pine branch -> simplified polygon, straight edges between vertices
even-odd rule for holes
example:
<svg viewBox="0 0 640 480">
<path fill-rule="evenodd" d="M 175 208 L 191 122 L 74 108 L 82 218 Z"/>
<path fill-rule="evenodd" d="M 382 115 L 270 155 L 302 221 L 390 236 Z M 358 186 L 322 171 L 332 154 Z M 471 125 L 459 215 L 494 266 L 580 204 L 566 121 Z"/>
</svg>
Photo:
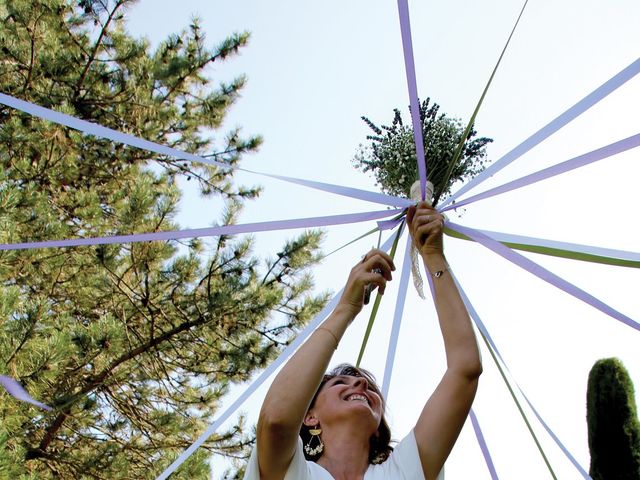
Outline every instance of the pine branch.
<svg viewBox="0 0 640 480">
<path fill-rule="evenodd" d="M 75 93 L 74 100 L 77 101 L 81 91 L 82 86 L 97 55 L 99 50 L 102 46 L 102 42 L 118 9 L 124 4 L 126 0 L 118 0 L 111 12 L 109 12 L 107 19 L 99 33 L 93 48 L 89 57 L 74 88 Z"/>
</svg>

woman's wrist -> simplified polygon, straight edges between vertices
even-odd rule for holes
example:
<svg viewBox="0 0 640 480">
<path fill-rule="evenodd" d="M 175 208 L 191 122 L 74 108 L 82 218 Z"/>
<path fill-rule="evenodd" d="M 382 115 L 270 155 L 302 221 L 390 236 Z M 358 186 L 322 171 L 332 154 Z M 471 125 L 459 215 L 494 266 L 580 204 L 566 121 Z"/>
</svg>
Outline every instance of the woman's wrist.
<svg viewBox="0 0 640 480">
<path fill-rule="evenodd" d="M 345 329 L 352 322 L 362 309 L 362 305 L 354 305 L 340 302 L 336 307 L 333 312 L 332 316 L 338 321 L 345 324 Z"/>
<path fill-rule="evenodd" d="M 435 253 L 424 254 L 423 252 L 422 256 L 424 264 L 429 273 L 433 275 L 437 272 L 443 272 L 447 270 L 449 266 L 443 253 L 441 252 L 433 252 Z"/>
</svg>

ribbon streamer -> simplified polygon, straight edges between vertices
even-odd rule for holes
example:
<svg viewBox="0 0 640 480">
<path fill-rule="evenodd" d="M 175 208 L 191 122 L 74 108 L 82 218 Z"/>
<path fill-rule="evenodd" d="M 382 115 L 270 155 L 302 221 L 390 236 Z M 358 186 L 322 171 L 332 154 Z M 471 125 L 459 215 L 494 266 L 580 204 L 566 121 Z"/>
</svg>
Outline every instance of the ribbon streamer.
<svg viewBox="0 0 640 480">
<path fill-rule="evenodd" d="M 477 230 L 482 234 L 486 235 L 513 249 L 562 258 L 626 267 L 640 268 L 640 253 L 611 249 L 587 245 L 563 242 L 498 232 L 485 230 Z M 470 241 L 475 241 L 467 236 L 446 227 L 445 232 L 448 236 Z"/>
<path fill-rule="evenodd" d="M 157 480 L 165 480 L 201 446 L 253 393 L 256 389 L 260 387 L 269 376 L 276 371 L 313 332 L 330 312 L 334 309 L 338 302 L 342 293 L 341 289 L 318 315 L 304 328 L 279 356 L 279 357 L 270 364 L 231 405 L 203 432 L 193 444 L 189 447 L 166 469 L 157 478 Z"/>
<path fill-rule="evenodd" d="M 457 148 L 450 162 L 442 185 L 448 185 L 451 174 L 461 155 L 468 136 L 474 124 L 477 115 L 495 75 L 513 36 L 529 0 L 525 0 L 520 12 L 509 36 L 497 61 L 478 102 L 470 119 L 464 131 Z"/>
<path fill-rule="evenodd" d="M 209 236 L 229 235 L 288 229 L 314 227 L 363 222 L 386 217 L 403 211 L 399 209 L 328 216 L 253 223 L 171 231 L 137 234 L 61 240 L 30 242 L 7 244 L 0 244 L 0 250 L 18 250 L 36 248 L 67 247 L 140 242 L 162 240 L 171 240 Z"/>
<path fill-rule="evenodd" d="M 276 179 L 290 183 L 296 184 L 323 191 L 352 198 L 395 207 L 408 207 L 413 203 L 408 199 L 385 194 L 377 192 L 373 192 L 344 186 L 297 178 L 259 172 L 240 168 L 238 170 Z"/>
<path fill-rule="evenodd" d="M 412 243 L 411 236 L 407 234 L 407 241 L 399 286 L 391 332 L 388 347 L 382 386 L 382 394 L 383 398 L 388 399 L 388 395 L 395 358 L 401 322 L 406 298 L 411 260 L 410 253 Z"/>
<path fill-rule="evenodd" d="M 130 146 L 187 161 L 198 162 L 207 164 L 230 170 L 235 170 L 271 178 L 353 198 L 390 206 L 408 206 L 411 202 L 404 198 L 343 186 L 285 176 L 270 174 L 232 166 L 150 141 L 68 115 L 4 94 L 0 92 L 0 103 L 48 121 L 71 128 L 96 137 L 107 139 Z"/>
<path fill-rule="evenodd" d="M 640 146 L 640 133 L 600 148 L 566 161 L 525 176 L 518 179 L 467 198 L 455 203 L 442 208 L 442 212 L 460 207 L 482 199 L 488 198 L 496 195 L 510 191 L 550 178 L 623 152 L 636 147 Z"/>
<path fill-rule="evenodd" d="M 455 275 L 451 275 L 460 293 L 464 303 L 472 319 L 489 347 L 495 354 L 511 377 L 513 379 L 514 377 L 487 329 Z M 551 429 L 538 412 L 530 401 L 527 396 L 519 385 L 517 381 L 513 380 L 514 384 L 531 409 L 538 420 L 557 445 L 574 466 L 586 480 L 591 480 L 591 478 L 557 436 Z"/>
<path fill-rule="evenodd" d="M 34 104 L 2 93 L 0 93 L 0 103 L 52 122 L 69 127 L 94 136 L 107 139 L 130 146 L 160 154 L 178 158 L 183 160 L 200 162 L 226 169 L 232 169 L 229 165 L 182 151 L 146 140 L 109 128 L 43 107 Z"/>
<path fill-rule="evenodd" d="M 356 367 L 359 367 L 365 351 L 372 328 L 381 302 L 382 296 L 378 289 L 373 307 L 371 311 L 370 316 L 363 339 L 356 363 Z M 396 234 L 391 249 L 390 256 L 392 260 L 394 259 L 400 237 L 403 231 L 404 223 L 402 223 Z M 368 304 L 368 297 L 371 293 L 372 284 L 365 286 L 365 304 Z"/>
<path fill-rule="evenodd" d="M 422 130 L 422 123 L 420 117 L 420 107 L 417 92 L 417 85 L 411 33 L 410 19 L 407 0 L 398 0 L 398 10 L 403 48 L 403 52 L 410 105 L 413 129 L 414 139 L 416 150 L 419 177 L 421 188 L 421 200 L 425 199 L 426 192 L 425 188 L 427 179 L 427 171 Z"/>
<path fill-rule="evenodd" d="M 28 393 L 22 386 L 19 382 L 12 378 L 4 375 L 0 375 L 0 384 L 5 388 L 8 393 L 16 399 L 20 401 L 26 402 L 34 405 L 40 408 L 49 411 L 53 409 L 45 404 L 35 400 Z"/>
<path fill-rule="evenodd" d="M 505 246 L 489 236 L 474 229 L 458 225 L 452 222 L 447 222 L 450 228 L 467 236 L 515 264 L 543 280 L 551 284 L 602 312 L 623 323 L 639 331 L 640 331 L 640 324 L 630 318 L 614 309 L 590 294 L 558 276 L 529 259 Z"/>
<path fill-rule="evenodd" d="M 491 476 L 492 480 L 498 480 L 498 476 L 485 440 L 481 429 L 473 408 L 471 408 L 469 414 L 475 434 L 487 466 Z"/>
<path fill-rule="evenodd" d="M 166 469 L 158 476 L 156 480 L 165 480 L 201 446 L 253 393 L 256 389 L 260 387 L 268 377 L 278 369 L 311 334 L 319 326 L 326 316 L 330 314 L 340 300 L 343 290 L 342 288 L 321 311 L 296 337 L 283 351 L 249 386 L 220 416 L 203 432 L 193 444 L 189 447 Z M 388 251 L 393 241 L 394 236 L 390 236 L 381 247 L 382 250 Z"/>
<path fill-rule="evenodd" d="M 557 480 L 556 475 L 547 456 L 542 447 L 535 432 L 532 427 L 530 422 L 507 377 L 495 353 L 487 339 L 481 331 L 481 335 L 497 368 L 517 408 L 539 452 L 553 479 Z M 457 285 L 460 290 L 454 275 L 452 273 L 452 276 Z M 469 313 L 473 307 L 469 308 L 467 306 Z M 468 302 L 468 298 L 462 302 Z"/>
<path fill-rule="evenodd" d="M 571 121 L 576 118 L 636 75 L 640 72 L 640 57 L 628 66 L 550 122 L 525 140 L 472 179 L 439 205 L 444 207 L 453 202 L 462 195 L 499 171 L 533 148 Z"/>
</svg>

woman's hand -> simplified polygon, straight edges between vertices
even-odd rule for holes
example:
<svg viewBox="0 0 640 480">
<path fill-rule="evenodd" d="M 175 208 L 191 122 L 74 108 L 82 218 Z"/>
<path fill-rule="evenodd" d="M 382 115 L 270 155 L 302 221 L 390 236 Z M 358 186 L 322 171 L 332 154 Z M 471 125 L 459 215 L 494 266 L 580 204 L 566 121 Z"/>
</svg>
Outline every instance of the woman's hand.
<svg viewBox="0 0 640 480">
<path fill-rule="evenodd" d="M 346 307 L 354 316 L 360 312 L 363 307 L 366 287 L 371 284 L 379 288 L 380 295 L 384 293 L 387 281 L 392 279 L 392 272 L 395 268 L 392 258 L 387 254 L 381 250 L 373 249 L 364 256 L 362 260 L 352 268 L 338 306 Z"/>
<path fill-rule="evenodd" d="M 409 207 L 407 214 L 407 222 L 414 244 L 421 254 L 424 257 L 436 254 L 443 255 L 443 242 L 444 216 L 427 203 L 423 201 L 414 206 Z"/>
</svg>

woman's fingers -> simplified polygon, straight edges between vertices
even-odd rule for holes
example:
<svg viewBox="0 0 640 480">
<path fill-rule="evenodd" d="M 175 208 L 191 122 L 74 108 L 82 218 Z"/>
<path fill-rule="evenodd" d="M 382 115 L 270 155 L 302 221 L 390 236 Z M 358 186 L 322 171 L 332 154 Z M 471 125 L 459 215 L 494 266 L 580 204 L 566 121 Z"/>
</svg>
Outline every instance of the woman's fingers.
<svg viewBox="0 0 640 480">
<path fill-rule="evenodd" d="M 365 255 L 361 261 L 352 268 L 343 296 L 343 301 L 355 307 L 361 308 L 374 289 L 379 288 L 380 293 L 384 293 L 386 286 L 386 282 L 392 279 L 392 271 L 396 269 L 392 258 L 386 253 L 376 249 L 373 249 Z"/>
<path fill-rule="evenodd" d="M 407 220 L 411 234 L 417 247 L 422 251 L 425 247 L 429 250 L 442 250 L 442 235 L 444 228 L 444 216 L 424 202 L 422 202 L 414 207 L 410 208 L 407 214 Z"/>
<path fill-rule="evenodd" d="M 392 280 L 392 271 L 396 269 L 392 258 L 387 254 L 379 250 L 373 250 L 364 256 L 362 262 L 359 266 L 362 271 L 362 280 L 365 282 L 363 302 L 365 305 L 369 303 L 371 293 L 377 287 L 382 295 L 386 288 L 386 282 Z"/>
<path fill-rule="evenodd" d="M 413 231 L 418 232 L 432 231 L 437 232 L 443 230 L 444 222 L 444 218 L 440 213 L 434 212 L 436 213 L 425 213 L 417 214 L 414 218 L 411 226 Z"/>
<path fill-rule="evenodd" d="M 395 266 L 392 258 L 386 253 L 380 250 L 374 249 L 367 253 L 362 259 L 360 267 L 366 272 L 372 272 L 375 270 L 387 280 L 391 280 L 392 276 L 391 272 L 395 270 Z"/>
<path fill-rule="evenodd" d="M 394 271 L 395 268 L 392 257 L 385 252 L 379 249 L 372 249 L 363 256 L 361 263 L 365 263 L 372 259 L 381 260 L 385 261 Z"/>
</svg>

